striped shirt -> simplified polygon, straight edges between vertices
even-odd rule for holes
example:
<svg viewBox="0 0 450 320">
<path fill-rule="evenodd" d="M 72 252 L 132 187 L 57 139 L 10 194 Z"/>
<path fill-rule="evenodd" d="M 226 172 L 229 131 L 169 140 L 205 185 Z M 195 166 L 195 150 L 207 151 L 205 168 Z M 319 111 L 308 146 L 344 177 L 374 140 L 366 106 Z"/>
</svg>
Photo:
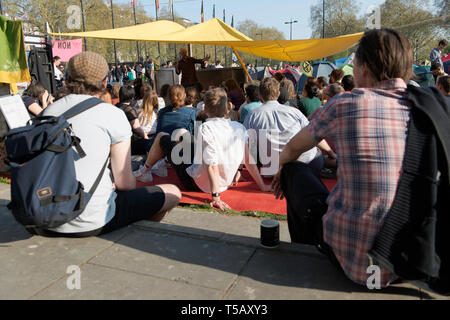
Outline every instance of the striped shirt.
<svg viewBox="0 0 450 320">
<path fill-rule="evenodd" d="M 328 198 L 328 210 L 323 219 L 325 240 L 332 248 L 344 271 L 351 280 L 364 285 L 371 274 L 366 273 L 370 262 L 367 253 L 371 248 L 387 214 L 393 202 L 400 175 L 405 150 L 410 111 L 410 105 L 406 98 L 406 84 L 401 78 L 379 82 L 373 89 L 355 89 L 350 93 L 346 93 L 332 99 L 314 118 L 308 127 L 309 132 L 314 139 L 319 141 L 326 137 L 330 138 L 335 144 L 339 159 L 338 176 L 338 183 Z M 381 268 L 381 286 L 386 286 L 396 277 L 385 269 Z"/>
</svg>

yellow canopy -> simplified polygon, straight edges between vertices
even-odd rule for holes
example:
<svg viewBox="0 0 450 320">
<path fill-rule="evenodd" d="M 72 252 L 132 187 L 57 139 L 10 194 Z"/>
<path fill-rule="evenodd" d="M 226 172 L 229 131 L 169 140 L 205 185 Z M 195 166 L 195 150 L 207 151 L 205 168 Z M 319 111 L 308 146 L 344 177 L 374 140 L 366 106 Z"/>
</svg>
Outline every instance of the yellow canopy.
<svg viewBox="0 0 450 320">
<path fill-rule="evenodd" d="M 228 43 L 227 46 L 230 46 L 236 49 L 236 50 L 280 61 L 303 61 L 314 60 L 333 55 L 343 51 L 358 43 L 364 33 L 357 33 L 355 34 L 347 35 L 334 38 L 303 40 L 283 40 L 263 41 L 241 42 Z"/>
<path fill-rule="evenodd" d="M 163 35 L 185 30 L 186 28 L 174 22 L 165 20 L 160 20 L 148 23 L 113 29 L 71 33 L 50 33 L 50 35 L 54 35 L 72 37 L 79 37 L 103 39 L 116 40 L 146 41 L 154 41 L 148 39 L 155 39 Z"/>
<path fill-rule="evenodd" d="M 281 61 L 302 61 L 313 60 L 338 53 L 356 44 L 364 34 L 362 33 L 347 35 L 334 38 L 303 40 L 289 40 L 255 41 L 218 19 L 214 18 L 204 23 L 199 24 L 186 28 L 173 22 L 164 20 L 128 27 L 113 29 L 96 31 L 72 33 L 53 33 L 50 35 L 59 35 L 64 36 L 122 40 L 157 42 L 186 43 L 225 46 L 244 52 Z"/>
</svg>

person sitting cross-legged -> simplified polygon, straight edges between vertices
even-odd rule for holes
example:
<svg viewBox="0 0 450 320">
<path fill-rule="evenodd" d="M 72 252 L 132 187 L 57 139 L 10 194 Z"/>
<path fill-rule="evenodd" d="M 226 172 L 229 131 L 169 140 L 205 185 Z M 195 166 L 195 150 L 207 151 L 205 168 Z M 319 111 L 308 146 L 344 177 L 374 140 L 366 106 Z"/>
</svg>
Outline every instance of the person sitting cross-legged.
<svg viewBox="0 0 450 320">
<path fill-rule="evenodd" d="M 271 186 L 265 184 L 260 175 L 254 160 L 248 149 L 248 135 L 244 126 L 237 122 L 225 119 L 228 101 L 226 92 L 221 87 L 207 91 L 204 98 L 205 106 L 205 112 L 209 118 L 200 126 L 194 142 L 189 141 L 191 136 L 186 130 L 180 139 L 173 140 L 168 133 L 160 132 L 157 136 L 145 163 L 139 174 L 144 175 L 162 158 L 166 157 L 174 169 L 183 187 L 189 191 L 196 191 L 200 190 L 206 193 L 210 193 L 212 197 L 211 206 L 221 210 L 230 209 L 228 205 L 220 199 L 220 193 L 226 191 L 232 184 L 240 166 L 245 161 L 248 171 L 263 192 L 271 192 Z M 185 153 L 194 150 L 190 155 Z"/>
<path fill-rule="evenodd" d="M 81 146 L 87 155 L 83 158 L 75 157 L 76 177 L 84 186 L 87 191 L 95 184 L 96 176 L 100 177 L 98 185 L 83 212 L 71 221 L 57 227 L 49 229 L 35 230 L 38 235 L 51 237 L 68 237 L 73 238 L 95 236 L 108 233 L 144 219 L 159 221 L 172 209 L 177 206 L 181 197 L 180 191 L 176 186 L 167 184 L 148 187 L 136 188 L 136 180 L 132 173 L 131 164 L 131 143 L 132 129 L 123 110 L 106 103 L 101 103 L 67 120 L 81 141 Z M 69 94 L 44 109 L 43 116 L 49 116 L 58 117 L 75 106 L 93 97 L 99 98 L 107 85 L 108 64 L 101 55 L 91 52 L 83 52 L 70 59 L 67 69 L 67 87 Z M 66 177 L 62 176 L 57 178 L 62 180 Z"/>
</svg>

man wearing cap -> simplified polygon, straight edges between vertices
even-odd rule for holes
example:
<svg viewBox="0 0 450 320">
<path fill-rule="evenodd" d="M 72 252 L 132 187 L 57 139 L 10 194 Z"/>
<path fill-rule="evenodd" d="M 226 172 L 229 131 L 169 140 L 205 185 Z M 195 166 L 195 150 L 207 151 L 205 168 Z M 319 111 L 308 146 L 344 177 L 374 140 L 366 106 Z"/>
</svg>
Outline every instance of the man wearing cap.
<svg viewBox="0 0 450 320">
<path fill-rule="evenodd" d="M 172 185 L 162 185 L 136 189 L 136 181 L 132 173 L 131 164 L 130 138 L 132 134 L 130 125 L 123 111 L 107 103 L 101 103 L 67 120 L 71 123 L 75 135 L 81 139 L 81 146 L 87 155 L 83 158 L 75 159 L 76 176 L 83 185 L 85 190 L 89 190 L 109 157 L 109 165 L 104 172 L 97 188 L 82 214 L 73 220 L 59 227 L 47 230 L 40 230 L 39 234 L 45 236 L 55 236 L 80 237 L 95 236 L 113 231 L 140 220 L 147 219 L 155 221 L 160 221 L 166 213 L 177 205 L 181 197 L 179 189 Z M 70 94 L 59 100 L 53 105 L 45 110 L 43 116 L 59 116 L 81 102 L 93 97 L 98 98 L 107 85 L 108 66 L 105 59 L 101 55 L 91 52 L 84 52 L 75 56 L 69 61 L 67 69 L 67 88 Z"/>
<path fill-rule="evenodd" d="M 186 48 L 182 48 L 180 51 L 181 58 L 179 62 L 175 62 L 175 66 L 177 74 L 182 73 L 181 85 L 185 87 L 185 88 L 189 87 L 194 86 L 199 82 L 196 73 L 195 64 L 202 64 L 206 61 L 209 61 L 210 57 L 211 56 L 207 56 L 203 59 L 197 59 L 188 56 Z"/>
</svg>

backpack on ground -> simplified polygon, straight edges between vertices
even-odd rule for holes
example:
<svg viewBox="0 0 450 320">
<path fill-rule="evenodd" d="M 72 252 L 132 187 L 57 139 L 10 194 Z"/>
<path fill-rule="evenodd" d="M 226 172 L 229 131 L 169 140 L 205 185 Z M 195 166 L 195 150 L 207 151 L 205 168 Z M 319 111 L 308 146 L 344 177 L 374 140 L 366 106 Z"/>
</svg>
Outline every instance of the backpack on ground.
<svg viewBox="0 0 450 320">
<path fill-rule="evenodd" d="M 75 160 L 78 154 L 81 159 L 86 156 L 80 145 L 80 139 L 73 134 L 71 126 L 67 120 L 103 102 L 102 100 L 95 98 L 90 98 L 76 105 L 59 117 L 47 116 L 39 116 L 29 122 L 29 125 L 11 130 L 7 135 L 6 142 L 7 156 L 11 169 L 11 202 L 8 206 L 11 210 L 16 220 L 27 228 L 40 228 L 44 229 L 58 227 L 74 219 L 82 213 L 100 181 L 102 177 L 109 160 L 109 156 L 90 191 L 85 193 L 84 186 L 76 179 Z"/>
</svg>

